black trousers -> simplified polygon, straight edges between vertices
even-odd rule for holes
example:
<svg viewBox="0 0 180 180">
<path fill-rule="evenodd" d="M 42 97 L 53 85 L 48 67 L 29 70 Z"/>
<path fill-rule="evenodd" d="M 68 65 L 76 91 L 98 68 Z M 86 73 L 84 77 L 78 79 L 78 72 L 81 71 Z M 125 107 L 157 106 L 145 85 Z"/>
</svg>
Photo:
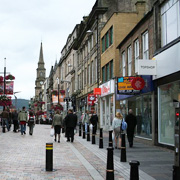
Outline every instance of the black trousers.
<svg viewBox="0 0 180 180">
<path fill-rule="evenodd" d="M 132 147 L 133 145 L 133 143 L 134 133 L 127 133 L 128 143 L 129 141 L 129 146 Z"/>
<path fill-rule="evenodd" d="M 68 140 L 69 142 L 71 137 L 71 142 L 75 141 L 74 140 L 74 128 L 72 127 L 66 127 L 67 142 Z"/>
</svg>

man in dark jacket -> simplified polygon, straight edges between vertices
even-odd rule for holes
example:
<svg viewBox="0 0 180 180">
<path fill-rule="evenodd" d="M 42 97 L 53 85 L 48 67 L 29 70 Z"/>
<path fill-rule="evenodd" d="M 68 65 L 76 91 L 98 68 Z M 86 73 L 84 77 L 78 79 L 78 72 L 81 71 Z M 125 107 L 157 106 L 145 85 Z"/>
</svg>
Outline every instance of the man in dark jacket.
<svg viewBox="0 0 180 180">
<path fill-rule="evenodd" d="M 71 109 L 68 110 L 68 114 L 65 118 L 65 122 L 64 120 L 66 128 L 67 142 L 69 142 L 70 140 L 71 137 L 71 141 L 72 143 L 74 140 L 74 130 L 77 124 L 77 115 L 75 114 L 73 114 L 73 110 Z"/>
<path fill-rule="evenodd" d="M 125 121 L 127 122 L 127 136 L 129 143 L 129 147 L 133 147 L 133 142 L 134 134 L 135 126 L 137 125 L 137 121 L 136 116 L 133 115 L 132 113 L 133 113 L 132 109 L 129 109 L 129 113 L 126 117 Z"/>
<path fill-rule="evenodd" d="M 96 113 L 97 112 L 94 112 L 91 117 L 90 120 L 90 122 L 93 126 L 93 130 L 94 132 L 92 133 L 96 134 L 97 129 L 98 117 Z"/>
</svg>

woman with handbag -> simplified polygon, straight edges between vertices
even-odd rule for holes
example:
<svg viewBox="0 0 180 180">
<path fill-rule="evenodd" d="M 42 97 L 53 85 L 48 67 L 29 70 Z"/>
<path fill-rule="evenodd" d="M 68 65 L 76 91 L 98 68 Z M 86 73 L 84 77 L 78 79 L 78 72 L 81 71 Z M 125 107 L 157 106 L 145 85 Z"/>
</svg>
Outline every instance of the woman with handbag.
<svg viewBox="0 0 180 180">
<path fill-rule="evenodd" d="M 117 149 L 117 144 L 119 141 L 119 145 L 118 149 L 122 148 L 121 147 L 121 125 L 123 118 L 122 114 L 120 112 L 116 112 L 116 115 L 114 119 L 113 118 L 112 126 L 114 135 L 115 145 L 115 149 Z"/>
<path fill-rule="evenodd" d="M 32 135 L 33 133 L 33 129 L 35 124 L 35 120 L 33 116 L 33 113 L 31 112 L 29 112 L 29 118 L 28 122 L 29 128 L 29 135 Z"/>
</svg>

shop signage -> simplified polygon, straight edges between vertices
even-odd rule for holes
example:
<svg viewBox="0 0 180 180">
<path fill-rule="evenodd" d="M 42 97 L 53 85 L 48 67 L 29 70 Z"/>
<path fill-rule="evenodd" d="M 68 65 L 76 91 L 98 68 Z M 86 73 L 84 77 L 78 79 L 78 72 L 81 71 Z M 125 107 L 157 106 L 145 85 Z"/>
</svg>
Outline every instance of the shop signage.
<svg viewBox="0 0 180 180">
<path fill-rule="evenodd" d="M 138 65 L 137 70 L 138 75 L 157 75 L 157 67 L 156 62 L 158 61 L 154 60 L 146 60 L 140 59 L 142 60 L 138 60 L 137 67 Z"/>
<path fill-rule="evenodd" d="M 143 78 L 139 77 L 135 77 L 131 82 L 131 84 L 133 88 L 133 89 L 138 90 L 140 90 L 144 88 L 145 84 L 145 82 Z"/>
<path fill-rule="evenodd" d="M 93 94 L 88 94 L 88 105 L 89 105 L 93 106 L 97 99 L 97 95 Z"/>
<path fill-rule="evenodd" d="M 94 94 L 99 95 L 101 95 L 101 88 L 94 88 Z"/>
<path fill-rule="evenodd" d="M 132 77 L 128 76 L 126 77 L 121 77 L 117 78 L 117 93 L 120 94 L 135 94 L 141 92 L 138 90 L 133 89 L 131 82 L 132 82 L 132 80 L 136 77 Z"/>
<path fill-rule="evenodd" d="M 103 84 L 100 86 L 99 86 L 101 89 L 101 96 L 104 96 L 114 93 L 114 80 L 112 80 L 108 81 L 108 82 Z"/>
</svg>

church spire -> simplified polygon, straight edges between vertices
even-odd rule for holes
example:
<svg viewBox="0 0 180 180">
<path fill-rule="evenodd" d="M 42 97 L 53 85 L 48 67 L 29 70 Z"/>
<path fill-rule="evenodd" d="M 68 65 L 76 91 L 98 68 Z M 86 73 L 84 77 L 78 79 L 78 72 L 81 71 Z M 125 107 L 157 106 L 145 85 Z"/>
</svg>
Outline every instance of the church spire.
<svg viewBox="0 0 180 180">
<path fill-rule="evenodd" d="M 39 63 L 44 63 L 43 52 L 42 41 L 41 44 L 39 57 Z"/>
</svg>

